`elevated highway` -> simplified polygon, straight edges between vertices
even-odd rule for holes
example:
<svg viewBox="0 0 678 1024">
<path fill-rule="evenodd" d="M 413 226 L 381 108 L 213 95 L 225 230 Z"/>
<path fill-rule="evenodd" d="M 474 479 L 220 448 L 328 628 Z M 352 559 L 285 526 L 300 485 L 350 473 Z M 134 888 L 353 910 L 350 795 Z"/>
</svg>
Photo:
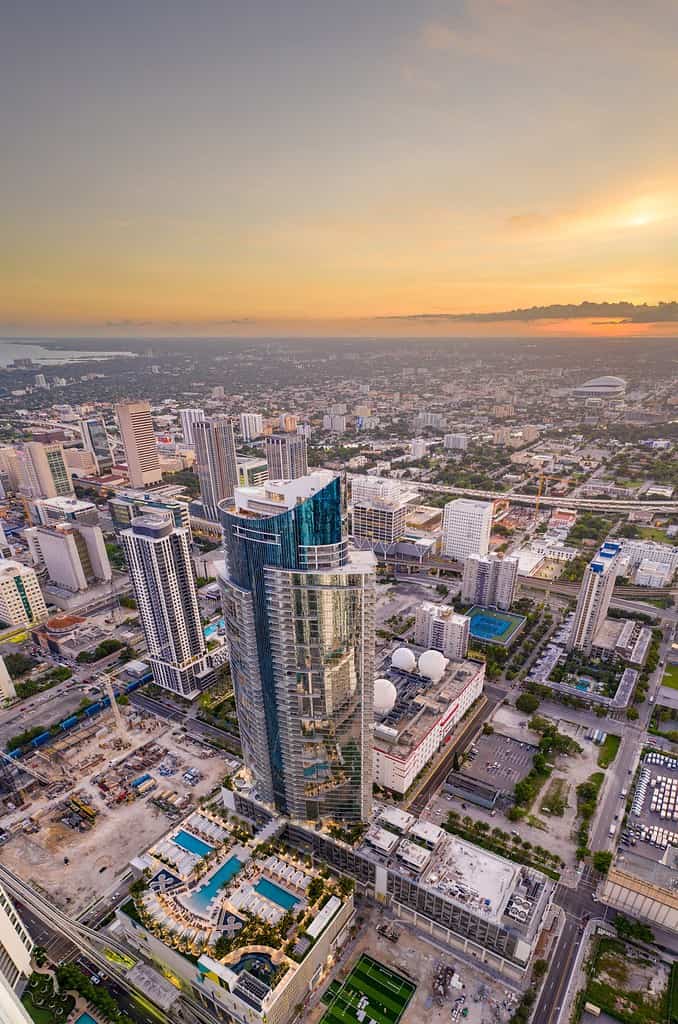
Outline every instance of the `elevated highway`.
<svg viewBox="0 0 678 1024">
<path fill-rule="evenodd" d="M 613 499 L 595 498 L 541 496 L 522 493 L 463 488 L 452 485 L 440 485 L 407 480 L 406 483 L 423 493 L 431 493 L 446 494 L 482 500 L 506 500 L 512 503 L 533 506 L 538 503 L 540 507 L 565 507 L 578 510 L 602 512 L 627 512 L 641 510 L 670 513 L 678 512 L 678 500 L 661 500 Z M 376 479 L 365 474 L 346 473 L 347 479 Z"/>
</svg>

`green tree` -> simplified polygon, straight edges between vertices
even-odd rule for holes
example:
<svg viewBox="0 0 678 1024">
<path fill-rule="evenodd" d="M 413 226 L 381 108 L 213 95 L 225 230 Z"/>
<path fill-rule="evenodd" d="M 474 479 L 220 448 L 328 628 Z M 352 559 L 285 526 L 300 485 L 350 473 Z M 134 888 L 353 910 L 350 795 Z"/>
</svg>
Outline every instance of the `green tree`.
<svg viewBox="0 0 678 1024">
<path fill-rule="evenodd" d="M 603 874 L 606 874 L 612 864 L 613 854 L 609 851 L 602 850 L 593 852 L 593 865 L 596 870 Z"/>
<path fill-rule="evenodd" d="M 540 705 L 540 700 L 535 694 L 525 692 L 520 694 L 516 701 L 516 708 L 520 711 L 526 714 L 532 714 L 537 710 Z"/>
</svg>

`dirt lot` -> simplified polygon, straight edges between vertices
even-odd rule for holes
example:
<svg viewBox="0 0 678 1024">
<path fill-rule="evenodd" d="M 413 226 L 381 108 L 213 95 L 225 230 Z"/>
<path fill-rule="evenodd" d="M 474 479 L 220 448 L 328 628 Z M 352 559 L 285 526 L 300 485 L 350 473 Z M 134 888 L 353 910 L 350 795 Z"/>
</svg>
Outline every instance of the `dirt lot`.
<svg viewBox="0 0 678 1024">
<path fill-rule="evenodd" d="M 104 749 L 105 758 L 79 775 L 69 766 L 71 784 L 75 781 L 79 795 L 97 811 L 96 823 L 89 831 L 79 832 L 58 821 L 58 806 L 69 796 L 67 791 L 51 800 L 41 797 L 20 815 L 13 815 L 17 821 L 28 813 L 40 821 L 39 831 L 29 835 L 19 831 L 0 850 L 0 861 L 27 881 L 50 894 L 59 906 L 80 910 L 96 897 L 112 889 L 117 878 L 124 874 L 130 859 L 143 852 L 170 827 L 171 822 L 167 815 L 150 802 L 154 794 L 108 808 L 100 791 L 90 779 L 99 774 L 112 758 L 118 759 L 151 740 L 175 755 L 182 768 L 168 778 L 161 777 L 151 768 L 150 773 L 158 782 L 158 790 L 166 789 L 191 796 L 191 807 L 215 786 L 224 775 L 225 763 L 221 754 L 210 755 L 204 750 L 173 734 L 171 725 L 151 716 L 146 720 L 144 729 L 130 735 L 134 743 L 130 749 L 119 751 Z M 70 754 L 69 765 L 87 763 L 92 760 L 103 737 L 91 735 Z M 183 781 L 181 772 L 188 767 L 197 767 L 203 777 L 197 785 L 191 786 Z"/>
<path fill-rule="evenodd" d="M 456 1000 L 465 995 L 463 1006 L 468 1008 L 469 1014 L 464 1020 L 472 1024 L 504 1024 L 509 1020 L 518 998 L 514 990 L 507 984 L 480 970 L 476 964 L 470 965 L 456 953 L 437 946 L 400 921 L 389 922 L 382 909 L 372 910 L 367 924 L 335 975 L 340 982 L 345 979 L 363 951 L 417 983 L 417 990 L 401 1020 L 401 1024 L 441 1024 L 450 1021 L 451 1010 Z M 438 1004 L 433 1000 L 433 982 L 435 969 L 439 961 L 455 968 L 455 975 L 446 998 Z M 382 937 L 377 931 L 377 924 L 391 923 L 401 934 L 395 944 Z M 321 1020 L 326 1007 L 321 1003 L 308 1012 L 305 1019 L 308 1024 L 316 1024 Z M 480 993 L 482 997 L 475 1001 L 475 996 Z"/>
<path fill-rule="evenodd" d="M 490 812 L 465 801 L 467 807 L 462 810 L 460 799 L 438 795 L 430 804 L 425 816 L 437 824 L 443 822 L 450 810 L 455 810 L 476 819 L 483 820 L 507 831 L 518 831 L 522 839 L 548 848 L 559 855 L 566 865 L 575 865 L 574 853 L 576 845 L 571 838 L 576 829 L 576 787 L 600 769 L 597 764 L 599 748 L 585 738 L 586 728 L 561 719 L 558 723 L 559 730 L 575 739 L 583 749 L 582 754 L 569 757 L 561 755 L 549 781 L 535 799 L 529 817 L 517 823 L 509 821 L 500 809 L 492 816 Z M 528 717 L 511 707 L 499 705 L 491 722 L 497 732 L 519 738 L 525 743 L 538 744 L 539 736 L 527 728 Z M 568 803 L 563 816 L 549 815 L 540 808 L 551 786 L 566 794 Z M 480 755 L 464 767 L 467 774 L 474 775 L 474 767 L 480 760 Z M 501 778 L 490 783 L 499 787 Z M 484 739 L 497 739 L 496 735 Z"/>
</svg>

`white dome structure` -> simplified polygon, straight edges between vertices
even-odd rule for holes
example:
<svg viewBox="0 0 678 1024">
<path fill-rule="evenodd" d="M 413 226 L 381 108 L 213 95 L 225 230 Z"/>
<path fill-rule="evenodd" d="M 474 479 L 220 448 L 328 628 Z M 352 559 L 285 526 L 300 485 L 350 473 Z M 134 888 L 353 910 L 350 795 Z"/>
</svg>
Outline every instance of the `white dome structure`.
<svg viewBox="0 0 678 1024">
<path fill-rule="evenodd" d="M 393 707 L 397 698 L 397 691 L 392 681 L 386 678 L 376 678 L 374 685 L 374 711 L 377 716 L 385 716 Z"/>
<path fill-rule="evenodd" d="M 590 397 L 613 398 L 621 397 L 625 394 L 627 383 L 624 379 L 613 376 L 604 376 L 592 379 L 576 387 L 574 391 L 575 396 L 585 398 Z"/>
<path fill-rule="evenodd" d="M 439 682 L 445 671 L 448 661 L 439 651 L 432 650 L 428 650 L 420 656 L 418 664 L 419 674 L 429 679 L 434 682 Z"/>
<path fill-rule="evenodd" d="M 413 672 L 416 666 L 416 659 L 414 653 L 409 649 L 405 647 L 401 647 L 394 652 L 391 658 L 391 665 L 396 668 L 408 672 Z"/>
</svg>

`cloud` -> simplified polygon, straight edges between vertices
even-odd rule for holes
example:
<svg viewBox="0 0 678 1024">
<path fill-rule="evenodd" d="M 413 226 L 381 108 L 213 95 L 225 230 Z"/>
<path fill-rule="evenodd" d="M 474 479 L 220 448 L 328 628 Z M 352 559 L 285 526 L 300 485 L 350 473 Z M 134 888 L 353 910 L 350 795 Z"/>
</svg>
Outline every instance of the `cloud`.
<svg viewBox="0 0 678 1024">
<path fill-rule="evenodd" d="M 678 301 L 662 302 L 656 305 L 643 304 L 639 305 L 629 302 L 591 302 L 585 301 L 579 304 L 557 304 L 483 313 L 426 313 L 376 317 L 379 320 L 421 321 L 430 322 L 467 322 L 484 323 L 513 321 L 526 322 L 549 320 L 593 319 L 600 317 L 617 317 L 622 319 L 602 321 L 606 323 L 678 323 Z"/>
</svg>

